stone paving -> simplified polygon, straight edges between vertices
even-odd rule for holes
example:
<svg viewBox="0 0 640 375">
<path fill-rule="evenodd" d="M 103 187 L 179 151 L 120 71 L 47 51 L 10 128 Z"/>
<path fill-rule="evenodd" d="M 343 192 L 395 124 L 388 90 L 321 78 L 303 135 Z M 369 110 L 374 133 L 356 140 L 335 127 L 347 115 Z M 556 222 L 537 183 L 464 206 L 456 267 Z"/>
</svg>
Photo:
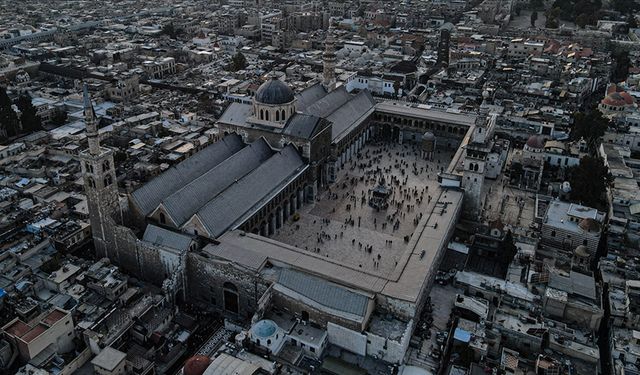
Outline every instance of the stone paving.
<svg viewBox="0 0 640 375">
<path fill-rule="evenodd" d="M 382 274 L 392 272 L 406 247 L 405 238 L 411 236 L 420 218 L 420 208 L 425 207 L 430 198 L 429 192 L 434 191 L 437 185 L 437 172 L 448 165 L 453 153 L 441 151 L 435 155 L 433 161 L 423 160 L 419 154 L 419 145 L 407 144 L 403 145 L 384 143 L 366 145 L 354 160 L 346 164 L 338 174 L 337 182 L 319 196 L 315 204 L 306 204 L 300 211 L 300 219 L 295 222 L 289 220 L 272 238 L 356 267 Z M 368 205 L 368 199 L 372 189 L 378 185 L 382 177 L 391 191 L 388 209 L 378 210 Z"/>
</svg>

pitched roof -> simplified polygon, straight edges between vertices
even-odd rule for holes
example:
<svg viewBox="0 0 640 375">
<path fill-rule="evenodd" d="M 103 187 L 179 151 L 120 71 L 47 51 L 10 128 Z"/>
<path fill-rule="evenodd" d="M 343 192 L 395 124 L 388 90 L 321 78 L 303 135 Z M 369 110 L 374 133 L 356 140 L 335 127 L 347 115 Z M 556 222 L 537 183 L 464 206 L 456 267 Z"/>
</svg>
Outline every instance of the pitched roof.
<svg viewBox="0 0 640 375">
<path fill-rule="evenodd" d="M 353 126 L 357 126 L 361 121 L 375 110 L 375 101 L 368 90 L 363 90 L 342 105 L 329 115 L 326 118 L 333 123 L 332 130 L 332 139 L 334 142 L 338 140 L 350 130 Z"/>
<path fill-rule="evenodd" d="M 350 100 L 351 96 L 343 86 L 342 86 L 327 94 L 323 97 L 316 100 L 305 108 L 299 107 L 298 110 L 306 114 L 314 115 L 319 117 L 326 118 L 338 108 Z"/>
<path fill-rule="evenodd" d="M 227 107 L 218 121 L 218 122 L 228 124 L 234 125 L 245 126 L 247 122 L 247 118 L 251 117 L 252 111 L 252 106 L 248 104 L 240 103 L 233 102 Z"/>
<path fill-rule="evenodd" d="M 368 297 L 313 276 L 289 269 L 282 269 L 278 282 L 281 285 L 322 305 L 332 309 L 360 316 L 365 316 L 368 303 Z"/>
<path fill-rule="evenodd" d="M 185 181 L 192 181 L 211 169 L 241 149 L 244 145 L 240 136 L 236 134 L 232 134 L 225 137 L 220 141 L 209 146 L 159 175 L 132 193 L 131 196 L 133 201 L 145 216 L 157 208 L 162 200 L 178 190 L 183 186 Z"/>
<path fill-rule="evenodd" d="M 316 116 L 303 114 L 301 113 L 297 113 L 289 119 L 284 130 L 283 129 L 283 134 L 294 136 L 300 138 L 308 139 L 312 137 L 316 132 L 319 128 L 322 123 L 322 119 Z"/>
<path fill-rule="evenodd" d="M 186 185 L 163 200 L 162 203 L 167 213 L 179 227 L 202 207 L 236 181 L 255 169 L 263 162 L 273 155 L 273 151 L 264 139 L 260 138 L 231 156 L 193 181 L 185 181 Z"/>
<path fill-rule="evenodd" d="M 328 94 L 322 83 L 318 83 L 314 85 L 305 89 L 301 92 L 296 95 L 296 110 L 303 112 L 308 107 Z"/>
<path fill-rule="evenodd" d="M 144 241 L 157 245 L 177 250 L 188 250 L 193 238 L 184 234 L 166 229 L 150 224 L 146 228 L 143 237 Z"/>
<path fill-rule="evenodd" d="M 272 196 L 278 192 L 305 170 L 307 166 L 293 146 L 288 145 L 263 163 L 247 175 L 230 186 L 223 192 L 200 209 L 196 215 L 212 237 L 217 237 L 224 233 L 227 229 L 231 228 L 244 218 L 250 216 L 257 209 L 268 202 Z"/>
</svg>

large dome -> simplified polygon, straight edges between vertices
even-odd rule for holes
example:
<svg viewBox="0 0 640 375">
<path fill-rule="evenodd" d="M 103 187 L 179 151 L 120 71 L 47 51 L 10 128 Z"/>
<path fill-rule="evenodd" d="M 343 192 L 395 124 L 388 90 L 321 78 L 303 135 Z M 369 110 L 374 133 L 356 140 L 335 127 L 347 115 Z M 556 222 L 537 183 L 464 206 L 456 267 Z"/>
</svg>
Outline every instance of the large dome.
<svg viewBox="0 0 640 375">
<path fill-rule="evenodd" d="M 273 77 L 262 84 L 257 90 L 255 94 L 255 99 L 258 103 L 274 105 L 286 104 L 294 100 L 294 95 L 292 90 L 284 83 L 275 77 Z"/>
</svg>

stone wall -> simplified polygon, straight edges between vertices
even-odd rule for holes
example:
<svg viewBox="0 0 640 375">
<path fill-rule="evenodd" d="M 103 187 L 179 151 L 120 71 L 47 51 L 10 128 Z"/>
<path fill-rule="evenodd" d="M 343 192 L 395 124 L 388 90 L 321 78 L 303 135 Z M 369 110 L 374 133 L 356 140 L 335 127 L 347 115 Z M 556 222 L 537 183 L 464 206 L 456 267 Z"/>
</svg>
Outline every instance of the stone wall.
<svg viewBox="0 0 640 375">
<path fill-rule="evenodd" d="M 258 302 L 268 288 L 268 284 L 249 271 L 243 270 L 227 262 L 213 260 L 207 258 L 203 255 L 194 252 L 188 254 L 186 271 L 187 279 L 187 294 L 188 302 L 196 303 L 209 310 L 229 314 L 224 311 L 224 283 L 230 283 L 236 288 L 238 295 L 238 300 L 239 313 L 235 316 L 228 316 L 237 320 L 250 321 L 257 308 Z"/>
</svg>

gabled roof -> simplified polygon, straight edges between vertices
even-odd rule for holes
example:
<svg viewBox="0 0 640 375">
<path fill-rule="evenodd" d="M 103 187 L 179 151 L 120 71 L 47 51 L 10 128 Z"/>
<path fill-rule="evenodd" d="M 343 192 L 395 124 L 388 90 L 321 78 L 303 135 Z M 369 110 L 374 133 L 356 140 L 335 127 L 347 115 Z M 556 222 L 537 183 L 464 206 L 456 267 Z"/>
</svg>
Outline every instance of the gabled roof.
<svg viewBox="0 0 640 375">
<path fill-rule="evenodd" d="M 169 169 L 142 186 L 131 194 L 132 201 L 145 216 L 149 214 L 158 207 L 162 200 L 178 190 L 184 185 L 185 181 L 192 181 L 211 169 L 244 147 L 241 137 L 235 133 L 227 136 L 220 141 L 209 146 L 178 164 Z"/>
<path fill-rule="evenodd" d="M 283 134 L 289 135 L 305 139 L 309 139 L 319 131 L 323 120 L 319 117 L 300 113 L 296 113 L 290 118 L 285 127 Z"/>
<path fill-rule="evenodd" d="M 345 288 L 316 277 L 289 269 L 282 269 L 277 283 L 301 295 L 329 308 L 363 317 L 366 315 L 367 307 L 369 300 L 367 296 L 357 293 Z"/>
<path fill-rule="evenodd" d="M 167 213 L 176 225 L 181 226 L 202 207 L 236 181 L 255 169 L 263 162 L 273 155 L 273 151 L 264 139 L 260 138 L 231 156 L 193 181 L 183 181 L 186 185 L 163 200 L 162 203 Z"/>
<path fill-rule="evenodd" d="M 193 238 L 187 235 L 169 230 L 150 224 L 146 228 L 143 238 L 144 241 L 157 245 L 181 251 L 185 251 L 188 250 Z"/>
<path fill-rule="evenodd" d="M 314 115 L 319 117 L 326 118 L 337 109 L 351 99 L 351 95 L 346 90 L 343 85 L 327 94 L 323 97 L 318 99 L 306 107 L 305 108 L 297 107 L 300 112 L 307 114 Z"/>
<path fill-rule="evenodd" d="M 327 117 L 326 118 L 333 123 L 332 128 L 332 139 L 334 142 L 339 139 L 353 127 L 356 126 L 375 110 L 375 101 L 368 90 L 363 90 L 346 102 Z"/>
<path fill-rule="evenodd" d="M 249 174 L 237 181 L 199 210 L 196 215 L 212 237 L 217 237 L 251 215 L 264 204 L 268 202 L 274 194 L 276 194 L 296 177 L 305 170 L 307 166 L 293 146 L 289 145 L 272 156 Z"/>
<path fill-rule="evenodd" d="M 307 88 L 301 92 L 296 95 L 296 109 L 299 111 L 304 112 L 305 109 L 313 104 L 322 98 L 327 95 L 327 91 L 321 83 L 316 84 Z"/>
</svg>

